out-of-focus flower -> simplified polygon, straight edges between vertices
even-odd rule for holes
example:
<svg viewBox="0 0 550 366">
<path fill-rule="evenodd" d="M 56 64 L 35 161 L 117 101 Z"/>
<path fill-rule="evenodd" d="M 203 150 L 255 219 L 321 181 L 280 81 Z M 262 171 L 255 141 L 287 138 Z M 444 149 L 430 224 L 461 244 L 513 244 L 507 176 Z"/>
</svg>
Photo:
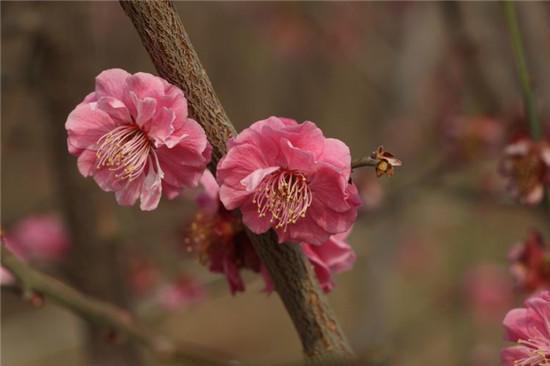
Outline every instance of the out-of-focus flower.
<svg viewBox="0 0 550 366">
<path fill-rule="evenodd" d="M 201 210 L 197 213 L 188 228 L 184 243 L 188 251 L 194 252 L 199 256 L 199 260 L 215 273 L 223 273 L 226 277 L 231 293 L 241 292 L 245 290 L 244 282 L 241 276 L 241 270 L 246 269 L 256 273 L 261 273 L 266 283 L 265 291 L 270 292 L 274 289 L 269 273 L 255 251 L 243 227 L 237 218 L 220 205 L 217 193 L 218 187 L 210 172 L 206 171 L 201 181 L 206 191 L 196 199 Z M 350 269 L 355 259 L 355 254 L 350 246 L 345 241 L 350 231 L 333 236 L 321 245 L 300 244 L 303 251 L 313 265 L 321 287 L 326 292 L 331 291 L 334 286 L 332 274 Z M 211 210 L 217 206 L 217 212 Z"/>
<path fill-rule="evenodd" d="M 464 285 L 466 303 L 472 311 L 474 317 L 479 323 L 490 322 L 503 315 L 512 302 L 513 298 L 513 291 L 508 277 L 503 269 L 498 266 L 490 264 L 482 264 L 472 269 L 466 273 Z"/>
<path fill-rule="evenodd" d="M 70 243 L 68 235 L 62 222 L 58 216 L 51 214 L 44 214 L 40 215 L 31 215 L 17 222 L 13 228 L 5 233 L 1 233 L 2 244 L 11 252 L 20 259 L 48 263 L 55 262 L 63 259 L 70 247 Z M 8 285 L 14 283 L 14 279 L 11 273 L 3 267 L 0 267 L 0 285 Z"/>
<path fill-rule="evenodd" d="M 396 254 L 396 263 L 400 272 L 407 276 L 420 273 L 432 273 L 435 266 L 438 265 L 439 258 L 435 248 L 438 247 L 434 243 L 430 242 L 414 233 L 409 232 L 406 237 L 400 241 Z"/>
<path fill-rule="evenodd" d="M 298 57 L 304 55 L 307 51 L 313 37 L 312 31 L 308 28 L 304 19 L 296 14 L 286 13 L 272 12 L 267 20 L 267 27 L 262 23 L 262 29 L 266 29 L 270 44 L 275 51 L 282 57 L 288 58 L 293 57 Z"/>
<path fill-rule="evenodd" d="M 545 291 L 528 299 L 525 303 L 525 307 L 510 310 L 506 315 L 503 322 L 508 340 L 516 343 L 516 345 L 508 347 L 502 350 L 501 357 L 503 365 L 508 366 L 537 366 L 548 365 L 550 362 L 550 292 Z"/>
<path fill-rule="evenodd" d="M 6 235 L 13 248 L 24 258 L 32 261 L 53 262 L 63 259 L 70 247 L 70 241 L 64 225 L 58 216 L 50 214 L 28 216 L 17 223 Z"/>
<path fill-rule="evenodd" d="M 546 289 L 550 287 L 550 255 L 548 248 L 544 242 L 541 234 L 536 231 L 532 231 L 529 235 L 527 239 L 513 246 L 509 253 L 509 259 L 511 263 L 510 270 L 515 281 L 517 287 L 527 292 L 532 292 L 542 289 Z"/>
<path fill-rule="evenodd" d="M 370 157 L 376 161 L 376 165 L 375 167 L 377 178 L 383 175 L 392 176 L 394 173 L 394 167 L 402 166 L 402 162 L 398 159 L 392 154 L 384 150 L 383 146 L 379 146 L 371 155 Z"/>
<path fill-rule="evenodd" d="M 203 286 L 193 278 L 187 275 L 182 274 L 173 282 L 159 289 L 157 296 L 158 304 L 167 309 L 173 310 L 201 302 L 206 298 L 206 292 Z"/>
<path fill-rule="evenodd" d="M 519 137 L 504 148 L 504 155 L 500 167 L 501 174 L 508 180 L 508 191 L 523 204 L 534 205 L 540 203 L 544 196 L 544 188 L 550 186 L 550 142 L 546 140 L 536 142 L 527 137 Z"/>
<path fill-rule="evenodd" d="M 150 292 L 160 282 L 161 276 L 160 272 L 153 262 L 146 258 L 142 257 L 134 257 L 129 260 L 129 266 L 127 276 L 129 286 L 133 293 L 139 296 L 143 296 L 145 294 Z"/>
<path fill-rule="evenodd" d="M 0 286 L 7 286 L 15 284 L 15 279 L 10 271 L 0 265 Z M 2 233 L 0 233 L 1 240 L 1 244 L 14 255 L 19 258 L 21 258 L 21 256 L 17 249 L 18 248 L 14 248 L 10 240 Z"/>
<path fill-rule="evenodd" d="M 355 220 L 360 202 L 357 189 L 353 183 L 349 183 L 351 158 L 349 148 L 339 140 L 324 137 L 321 130 L 313 123 L 307 121 L 301 124 L 286 118 L 271 117 L 265 120 L 258 121 L 228 142 L 229 151 L 218 165 L 217 176 L 220 183 L 220 198 L 227 210 L 240 208 L 243 215 L 243 222 L 254 233 L 263 233 L 274 227 L 280 241 L 306 242 L 314 245 L 319 245 L 325 242 L 334 234 L 342 233 L 348 231 Z"/>
<path fill-rule="evenodd" d="M 103 191 L 114 191 L 118 203 L 122 205 L 133 205 L 139 197 L 141 210 L 152 210 L 157 207 L 163 192 L 169 199 L 178 196 L 183 188 L 196 186 L 210 158 L 211 150 L 204 132 L 197 122 L 188 117 L 187 101 L 180 89 L 161 78 L 145 73 L 130 74 L 120 69 L 110 69 L 99 74 L 96 79 L 95 91 L 88 95 L 69 115 L 65 126 L 68 133 L 68 149 L 71 154 L 78 156 L 78 169 L 84 177 L 92 176 Z"/>
<path fill-rule="evenodd" d="M 444 132 L 448 140 L 450 146 L 459 157 L 469 159 L 474 159 L 485 153 L 496 152 L 501 146 L 504 136 L 504 126 L 503 122 L 495 118 L 484 116 L 475 116 L 471 117 L 465 116 L 455 116 L 446 119 L 445 130 Z"/>
</svg>

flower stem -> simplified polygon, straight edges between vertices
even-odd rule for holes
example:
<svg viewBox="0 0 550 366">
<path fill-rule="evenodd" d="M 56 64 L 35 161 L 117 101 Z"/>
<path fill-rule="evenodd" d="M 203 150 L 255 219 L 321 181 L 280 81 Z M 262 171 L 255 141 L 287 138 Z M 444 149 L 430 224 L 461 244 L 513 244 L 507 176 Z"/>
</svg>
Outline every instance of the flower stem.
<svg viewBox="0 0 550 366">
<path fill-rule="evenodd" d="M 531 135 L 534 140 L 540 140 L 542 136 L 540 124 L 536 109 L 536 104 L 533 91 L 531 85 L 529 73 L 526 60 L 525 51 L 523 43 L 523 38 L 519 26 L 515 3 L 511 0 L 504 0 L 504 8 L 506 15 L 507 23 L 509 30 L 513 49 L 517 65 L 517 70 L 523 96 L 525 108 L 530 127 L 530 131 Z"/>
<path fill-rule="evenodd" d="M 517 64 L 517 70 L 521 85 L 525 108 L 529 123 L 531 137 L 536 141 L 542 139 L 542 131 L 538 116 L 536 109 L 536 103 L 533 90 L 531 86 L 530 78 L 526 60 L 525 51 L 523 43 L 523 38 L 519 26 L 515 4 L 513 0 L 504 0 L 504 9 L 506 14 L 507 24 L 510 32 L 512 44 Z M 546 188 L 545 191 L 547 212 L 550 213 L 550 189 Z"/>
</svg>

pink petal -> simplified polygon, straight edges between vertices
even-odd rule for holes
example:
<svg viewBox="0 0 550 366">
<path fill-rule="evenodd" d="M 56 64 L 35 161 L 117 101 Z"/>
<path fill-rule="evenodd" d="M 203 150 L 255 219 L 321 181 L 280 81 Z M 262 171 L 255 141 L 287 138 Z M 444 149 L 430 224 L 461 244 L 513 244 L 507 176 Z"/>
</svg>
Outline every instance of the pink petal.
<svg viewBox="0 0 550 366">
<path fill-rule="evenodd" d="M 214 176 L 209 170 L 205 170 L 200 180 L 200 184 L 201 184 L 203 188 L 205 193 L 209 198 L 213 200 L 217 200 L 218 198 L 219 186 Z"/>
<path fill-rule="evenodd" d="M 357 209 L 352 209 L 342 212 L 337 212 L 326 206 L 318 201 L 314 200 L 311 206 L 310 206 L 306 215 L 310 217 L 317 225 L 331 234 L 343 233 L 351 228 L 357 216 Z"/>
<path fill-rule="evenodd" d="M 257 206 L 250 200 L 244 203 L 241 208 L 242 216 L 243 223 L 253 232 L 257 234 L 263 233 L 269 230 L 272 224 L 270 221 L 269 213 L 267 216 L 260 217 L 257 211 Z"/>
<path fill-rule="evenodd" d="M 96 151 L 90 150 L 84 150 L 78 158 L 77 163 L 79 171 L 84 177 L 92 176 L 96 170 L 96 164 L 97 158 Z"/>
<path fill-rule="evenodd" d="M 506 336 L 508 340 L 512 341 L 516 341 L 519 339 L 528 339 L 530 334 L 527 330 L 530 324 L 528 310 L 524 308 L 517 308 L 509 311 L 506 315 L 503 321 L 503 324 L 506 331 Z"/>
<path fill-rule="evenodd" d="M 130 113 L 127 108 L 125 104 L 120 100 L 113 97 L 101 97 L 97 102 L 97 108 L 107 113 L 112 119 L 121 123 L 127 124 L 131 123 L 131 118 Z"/>
<path fill-rule="evenodd" d="M 221 185 L 229 185 L 238 188 L 242 187 L 241 180 L 257 169 L 270 167 L 259 148 L 250 144 L 246 144 L 235 146 L 229 150 L 225 157 L 220 160 L 217 170 L 217 178 Z"/>
<path fill-rule="evenodd" d="M 345 212 L 349 210 L 353 207 L 347 200 L 347 191 L 348 181 L 343 175 L 336 171 L 328 165 L 321 165 L 312 176 L 309 185 L 313 195 L 313 199 L 321 202 L 324 206 L 329 207 L 333 210 L 339 212 Z"/>
<path fill-rule="evenodd" d="M 322 161 L 331 164 L 339 169 L 342 169 L 348 175 L 344 177 L 348 180 L 351 168 L 351 155 L 349 147 L 346 144 L 339 140 L 331 138 L 327 138 L 325 141 L 323 154 L 322 155 Z"/>
<path fill-rule="evenodd" d="M 141 189 L 140 200 L 140 209 L 143 211 L 150 211 L 156 209 L 160 201 L 162 193 L 161 174 L 153 171 L 153 169 L 149 169 L 149 171 L 143 182 L 143 185 Z"/>
<path fill-rule="evenodd" d="M 279 167 L 269 167 L 255 170 L 246 177 L 242 179 L 240 183 L 244 186 L 246 191 L 252 194 L 260 184 L 265 177 L 280 169 Z"/>
<path fill-rule="evenodd" d="M 140 195 L 143 183 L 144 178 L 145 177 L 141 176 L 132 181 L 127 183 L 122 189 L 116 191 L 115 194 L 116 200 L 119 205 L 128 206 L 132 206 L 136 202 Z"/>
<path fill-rule="evenodd" d="M 241 206 L 247 199 L 252 200 L 251 193 L 245 190 L 235 189 L 227 185 L 221 185 L 219 193 L 220 199 L 224 206 L 228 210 L 233 210 Z"/>
<path fill-rule="evenodd" d="M 331 234 L 318 225 L 315 221 L 311 219 L 309 215 L 300 219 L 294 224 L 289 225 L 286 232 L 280 228 L 274 230 L 277 232 L 279 243 L 289 242 L 306 242 L 312 245 L 322 245 L 327 240 L 328 240 Z"/>
<path fill-rule="evenodd" d="M 173 123 L 175 116 L 174 112 L 168 109 L 164 108 L 156 115 L 153 121 L 149 124 L 149 128 L 147 134 L 149 138 L 153 140 L 156 147 L 164 145 L 168 148 L 172 148 L 180 142 L 184 135 L 180 135 L 178 138 L 174 138 L 170 139 L 172 137 L 174 132 Z M 169 138 L 171 143 L 166 143 Z"/>
<path fill-rule="evenodd" d="M 327 265 L 317 254 L 313 249 L 313 248 L 306 244 L 302 244 L 301 247 L 304 253 L 308 258 L 312 264 L 314 268 L 316 275 L 320 285 L 324 292 L 330 292 L 334 285 L 332 279 L 331 272 Z"/>
<path fill-rule="evenodd" d="M 138 99 L 142 99 L 148 97 L 156 97 L 165 96 L 166 88 L 170 85 L 161 78 L 148 73 L 139 72 L 129 76 L 126 81 L 127 91 L 128 92 L 127 97 L 133 92 Z"/>
<path fill-rule="evenodd" d="M 112 171 L 107 168 L 101 168 L 96 170 L 91 174 L 93 174 L 93 178 L 101 189 L 108 192 L 116 191 L 122 189 L 126 183 L 116 177 L 116 172 Z"/>
<path fill-rule="evenodd" d="M 181 141 L 180 143 L 186 146 L 190 149 L 197 151 L 204 151 L 209 148 L 209 144 L 204 130 L 195 120 L 188 118 L 182 126 L 178 132 L 181 137 Z M 170 147 L 168 141 L 167 143 L 168 147 Z"/>
<path fill-rule="evenodd" d="M 184 188 L 194 187 L 198 185 L 199 180 L 203 173 L 207 163 L 201 153 L 189 150 L 186 146 L 178 145 L 171 149 L 164 146 L 156 150 L 157 155 L 161 168 L 164 173 L 164 180 L 169 184 L 175 187 Z"/>
<path fill-rule="evenodd" d="M 310 152 L 299 149 L 294 146 L 291 141 L 285 138 L 281 138 L 280 141 L 279 147 L 282 155 L 281 164 L 284 168 L 295 170 L 305 173 L 309 173 L 314 167 L 314 155 Z"/>
<path fill-rule="evenodd" d="M 117 126 L 107 113 L 97 108 L 95 103 L 92 104 L 79 104 L 69 115 L 66 122 L 65 127 L 68 133 L 68 142 L 69 152 L 73 154 L 79 153 L 90 146 L 95 145 L 99 138 Z"/>
<path fill-rule="evenodd" d="M 156 99 L 150 97 L 138 98 L 134 92 L 130 92 L 130 96 L 133 102 L 136 109 L 135 116 L 135 121 L 138 126 L 147 130 L 151 129 L 158 121 L 152 122 L 153 125 L 147 125 L 148 128 L 146 128 L 146 124 L 152 119 L 156 112 L 157 108 L 157 104 Z"/>
<path fill-rule="evenodd" d="M 356 258 L 356 256 L 351 246 L 344 241 L 349 233 L 349 231 L 342 234 L 338 234 L 331 236 L 331 238 L 321 246 L 313 246 L 311 249 L 316 252 L 319 258 L 323 260 L 331 271 L 336 272 L 342 272 L 351 269 Z"/>
<path fill-rule="evenodd" d="M 97 94 L 97 98 L 99 99 L 103 97 L 113 97 L 120 100 L 123 100 L 125 87 L 126 87 L 126 81 L 130 75 L 129 73 L 124 70 L 120 69 L 111 69 L 101 72 L 96 78 L 96 83 L 95 90 Z"/>
<path fill-rule="evenodd" d="M 513 346 L 503 349 L 501 353 L 501 359 L 504 366 L 517 366 L 518 362 L 529 357 L 530 351 L 526 346 Z"/>
</svg>

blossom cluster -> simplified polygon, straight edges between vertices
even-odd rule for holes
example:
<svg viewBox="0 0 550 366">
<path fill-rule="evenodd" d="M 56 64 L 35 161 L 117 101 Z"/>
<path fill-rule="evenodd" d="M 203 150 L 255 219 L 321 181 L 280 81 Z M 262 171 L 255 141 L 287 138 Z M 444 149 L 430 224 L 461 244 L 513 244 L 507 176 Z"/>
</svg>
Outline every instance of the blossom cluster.
<svg viewBox="0 0 550 366">
<path fill-rule="evenodd" d="M 207 171 L 212 149 L 201 126 L 189 116 L 187 100 L 182 90 L 159 77 L 146 73 L 131 74 L 121 69 L 110 69 L 102 72 L 96 77 L 94 90 L 79 103 L 69 115 L 66 122 L 68 151 L 77 157 L 78 169 L 83 176 L 93 178 L 102 190 L 114 193 L 118 204 L 132 206 L 139 200 L 141 211 L 156 210 L 163 195 L 170 199 L 179 196 L 183 190 L 198 186 L 200 182 L 206 191 L 198 198 L 199 210 L 188 227 L 185 247 L 197 254 L 200 260 L 213 272 L 225 274 L 232 293 L 244 290 L 244 283 L 240 273 L 243 268 L 264 275 L 266 292 L 273 288 L 270 276 L 247 236 L 246 230 L 259 234 L 274 230 L 280 243 L 295 243 L 283 245 L 298 245 L 313 266 L 323 291 L 330 291 L 333 287 L 332 274 L 351 268 L 356 256 L 346 241 L 356 218 L 361 199 L 351 176 L 351 155 L 348 146 L 338 139 L 325 137 L 315 123 L 308 121 L 301 123 L 288 118 L 272 117 L 258 121 L 227 142 L 227 152 L 217 164 L 215 176 Z M 380 150 L 378 156 L 377 175 L 391 175 L 400 162 L 387 152 Z M 232 211 L 240 209 L 243 218 L 238 218 Z"/>
</svg>

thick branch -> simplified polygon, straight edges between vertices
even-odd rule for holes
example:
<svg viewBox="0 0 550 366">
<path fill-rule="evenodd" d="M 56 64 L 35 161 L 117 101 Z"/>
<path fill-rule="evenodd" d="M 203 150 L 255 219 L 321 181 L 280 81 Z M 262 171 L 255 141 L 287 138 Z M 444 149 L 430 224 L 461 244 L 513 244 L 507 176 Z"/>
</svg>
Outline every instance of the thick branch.
<svg viewBox="0 0 550 366">
<path fill-rule="evenodd" d="M 174 8 L 172 3 L 166 0 L 159 1 L 121 1 L 121 5 L 134 24 L 159 74 L 182 89 L 189 101 L 190 113 L 203 127 L 213 148 L 213 160 L 209 168 L 214 171 L 218 161 L 225 153 L 227 139 L 235 134 L 235 130 L 216 95 L 205 71 L 200 62 L 181 21 Z M 248 233 L 258 254 L 266 265 L 273 279 L 275 287 L 285 306 L 299 334 L 305 353 L 311 362 L 330 362 L 334 364 L 335 360 L 346 360 L 352 358 L 352 351 L 333 314 L 324 295 L 320 290 L 311 266 L 299 249 L 293 245 L 278 245 L 272 233 L 270 232 L 260 236 Z"/>
<path fill-rule="evenodd" d="M 17 258 L 1 245 L 1 255 L 2 265 L 13 274 L 21 286 L 24 294 L 35 293 L 42 295 L 50 301 L 73 311 L 92 323 L 102 326 L 126 336 L 148 348 L 157 355 L 160 359 L 168 361 L 178 361 L 185 365 L 208 366 L 229 364 L 199 354 L 174 343 L 170 340 L 149 330 L 139 323 L 126 311 L 104 302 L 95 299 L 83 294 L 54 278 L 33 269 L 28 265 Z"/>
</svg>

